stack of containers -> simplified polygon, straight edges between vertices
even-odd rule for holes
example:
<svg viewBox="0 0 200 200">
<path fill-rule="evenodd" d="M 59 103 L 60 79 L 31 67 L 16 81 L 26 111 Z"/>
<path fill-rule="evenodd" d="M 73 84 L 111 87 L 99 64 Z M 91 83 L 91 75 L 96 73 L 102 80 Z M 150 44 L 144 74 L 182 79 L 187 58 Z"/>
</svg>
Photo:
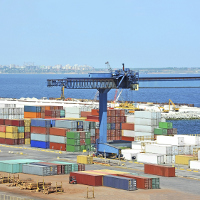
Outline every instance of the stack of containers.
<svg viewBox="0 0 200 200">
<path fill-rule="evenodd" d="M 41 118 L 41 107 L 39 106 L 26 106 L 25 104 L 24 109 L 24 118 Z"/>
<path fill-rule="evenodd" d="M 18 144 L 24 144 L 25 143 L 24 136 L 24 120 L 12 120 L 11 122 L 12 126 L 16 126 L 18 130 Z"/>
<path fill-rule="evenodd" d="M 50 142 L 50 149 L 60 150 L 62 151 L 66 151 L 66 133 L 70 131 L 69 129 L 61 128 L 51 127 L 50 130 L 49 140 Z"/>
<path fill-rule="evenodd" d="M 79 152 L 81 151 L 80 142 L 80 132 L 67 132 L 66 137 L 67 138 L 66 145 L 66 151 L 73 152 Z"/>
<path fill-rule="evenodd" d="M 25 143 L 26 145 L 30 145 L 31 130 L 31 119 L 24 119 L 24 133 Z"/>
<path fill-rule="evenodd" d="M 4 124 L 4 120 L 2 119 L 0 119 L 0 125 L 1 123 L 0 128 L 0 144 L 5 144 L 6 142 L 6 138 L 5 140 L 6 136 L 6 126 L 1 124 Z"/>
<path fill-rule="evenodd" d="M 6 144 L 15 145 L 19 144 L 18 143 L 18 128 L 15 126 L 8 126 L 7 124 L 6 129 Z"/>
<path fill-rule="evenodd" d="M 177 129 L 175 128 L 173 128 L 173 126 L 171 122 L 159 122 L 159 127 L 154 129 L 154 135 L 173 135 L 177 133 Z"/>
<path fill-rule="evenodd" d="M 23 119 L 24 115 L 24 109 L 21 107 L 16 107 L 19 105 L 13 104 L 1 104 L 0 113 L 0 119 Z"/>
<path fill-rule="evenodd" d="M 41 117 L 44 118 L 48 119 L 49 118 L 64 118 L 65 116 L 65 112 L 63 108 L 63 106 L 42 106 L 41 109 Z"/>
<path fill-rule="evenodd" d="M 72 107 L 65 107 L 65 117 L 74 118 L 80 118 L 81 116 L 81 112 L 84 111 L 85 113 L 85 111 L 87 112 L 92 110 L 87 106 L 80 106 L 74 107 L 74 106 Z"/>
<path fill-rule="evenodd" d="M 46 148 L 44 149 L 49 148 L 49 130 L 51 126 L 51 120 L 45 119 L 31 119 L 31 147 Z"/>
<path fill-rule="evenodd" d="M 154 137 L 154 129 L 159 126 L 158 125 L 161 119 L 161 113 L 159 112 L 141 111 L 135 111 L 135 130 L 134 135 L 135 139 L 142 137 L 146 138 L 144 139 L 150 138 L 150 139 Z"/>
<path fill-rule="evenodd" d="M 49 163 L 54 163 L 64 165 L 65 167 L 65 174 L 69 174 L 71 172 L 78 171 L 78 164 L 65 162 L 61 161 L 52 161 Z"/>
</svg>

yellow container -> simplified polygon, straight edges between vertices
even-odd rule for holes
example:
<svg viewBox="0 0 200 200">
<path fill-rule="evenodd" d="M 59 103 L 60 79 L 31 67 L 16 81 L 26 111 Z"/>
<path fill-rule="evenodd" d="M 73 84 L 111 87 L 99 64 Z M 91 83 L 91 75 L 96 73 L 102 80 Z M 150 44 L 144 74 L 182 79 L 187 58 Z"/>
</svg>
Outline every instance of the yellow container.
<svg viewBox="0 0 200 200">
<path fill-rule="evenodd" d="M 197 160 L 197 158 L 192 156 L 193 155 L 176 155 L 175 158 L 175 164 L 188 165 L 190 160 Z"/>
<path fill-rule="evenodd" d="M 88 164 L 93 164 L 93 157 L 82 155 L 78 155 L 77 158 L 77 163 Z"/>
<path fill-rule="evenodd" d="M 18 127 L 14 126 L 6 126 L 6 133 L 17 133 L 18 131 Z"/>
<path fill-rule="evenodd" d="M 30 143 L 30 138 L 25 138 L 25 144 L 29 145 Z"/>
<path fill-rule="evenodd" d="M 26 126 L 28 127 L 24 127 L 24 132 L 30 132 L 31 128 L 30 130 L 30 126 Z"/>
<path fill-rule="evenodd" d="M 24 133 L 22 132 L 20 133 L 18 133 L 18 137 L 19 139 L 24 138 Z"/>
<path fill-rule="evenodd" d="M 18 133 L 6 133 L 6 138 L 11 139 L 18 139 Z"/>
<path fill-rule="evenodd" d="M 26 127 L 27 126 L 28 127 L 29 126 L 30 128 L 31 120 L 32 119 L 24 119 L 24 126 Z"/>
<path fill-rule="evenodd" d="M 0 138 L 5 138 L 6 137 L 6 133 L 4 132 L 0 132 Z"/>
</svg>

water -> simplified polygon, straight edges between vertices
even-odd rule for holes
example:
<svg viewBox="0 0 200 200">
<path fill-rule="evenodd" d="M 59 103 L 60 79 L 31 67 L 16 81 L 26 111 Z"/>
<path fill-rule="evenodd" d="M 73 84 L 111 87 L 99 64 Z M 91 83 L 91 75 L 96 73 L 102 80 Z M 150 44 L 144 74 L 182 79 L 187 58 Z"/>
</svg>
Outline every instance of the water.
<svg viewBox="0 0 200 200">
<path fill-rule="evenodd" d="M 39 98 L 46 97 L 60 97 L 61 93 L 61 88 L 57 87 L 53 87 L 51 88 L 47 87 L 47 79 L 59 78 L 63 78 L 67 76 L 73 76 L 75 75 L 57 74 L 0 74 L 0 97 L 10 98 L 33 97 Z M 125 101 L 146 102 L 156 102 L 161 103 L 168 102 L 170 98 L 174 103 L 180 103 L 193 104 L 197 107 L 200 107 L 200 88 L 142 88 L 137 91 L 124 90 L 120 99 Z M 178 128 L 178 134 L 200 134 L 200 120 L 177 120 L 173 121 L 174 128 Z M 95 94 L 97 90 L 92 89 L 73 90 L 69 89 L 65 91 L 65 97 L 75 98 L 82 99 L 94 99 Z M 115 90 L 111 90 L 108 94 L 108 100 L 113 100 L 115 95 Z M 170 86 L 174 86 L 175 82 L 164 83 L 166 84 L 170 84 Z M 192 83 L 189 84 L 199 84 L 200 81 L 195 81 Z M 189 82 L 182 82 L 182 85 L 187 84 Z M 151 75 L 140 75 L 143 76 L 153 76 Z M 145 84 L 141 82 L 141 86 Z M 80 76 L 79 74 L 74 76 Z M 158 85 L 159 82 L 155 83 Z M 162 76 L 167 76 L 166 74 Z"/>
</svg>

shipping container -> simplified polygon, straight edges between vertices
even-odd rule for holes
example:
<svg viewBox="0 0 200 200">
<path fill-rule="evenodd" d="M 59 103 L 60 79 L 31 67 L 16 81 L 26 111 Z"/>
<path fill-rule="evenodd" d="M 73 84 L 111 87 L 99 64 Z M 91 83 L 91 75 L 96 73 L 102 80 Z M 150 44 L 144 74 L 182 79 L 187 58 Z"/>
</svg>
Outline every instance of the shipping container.
<svg viewBox="0 0 200 200">
<path fill-rule="evenodd" d="M 49 142 L 49 135 L 41 134 L 31 133 L 31 140 L 37 141 L 48 142 Z"/>
<path fill-rule="evenodd" d="M 61 136 L 49 135 L 49 140 L 50 142 L 59 143 L 66 144 L 66 137 Z"/>
<path fill-rule="evenodd" d="M 51 126 L 51 120 L 47 119 L 31 119 L 31 126 L 39 127 L 43 127 L 50 128 Z"/>
<path fill-rule="evenodd" d="M 68 145 L 67 143 L 66 147 L 66 151 L 71 152 L 80 152 L 81 151 L 80 146 L 81 145 Z"/>
<path fill-rule="evenodd" d="M 49 148 L 51 149 L 63 151 L 66 151 L 66 144 L 59 143 L 51 142 L 50 143 L 50 147 Z"/>
<path fill-rule="evenodd" d="M 126 130 L 133 130 L 134 132 L 134 124 L 132 123 L 122 123 L 121 125 L 121 129 Z"/>
<path fill-rule="evenodd" d="M 159 128 L 172 129 L 173 127 L 172 123 L 170 122 L 159 122 Z"/>
<path fill-rule="evenodd" d="M 195 157 L 192 156 L 194 155 L 176 155 L 175 158 L 175 164 L 188 165 L 189 165 L 190 161 L 193 160 L 197 160 L 197 158 Z"/>
<path fill-rule="evenodd" d="M 32 140 L 31 141 L 31 147 L 44 148 L 45 149 L 49 148 L 49 142 L 38 141 Z"/>
<path fill-rule="evenodd" d="M 93 157 L 84 155 L 78 155 L 77 158 L 77 163 L 88 164 L 93 164 Z"/>
<path fill-rule="evenodd" d="M 24 112 L 24 118 L 41 118 L 41 113 L 35 112 Z"/>
</svg>

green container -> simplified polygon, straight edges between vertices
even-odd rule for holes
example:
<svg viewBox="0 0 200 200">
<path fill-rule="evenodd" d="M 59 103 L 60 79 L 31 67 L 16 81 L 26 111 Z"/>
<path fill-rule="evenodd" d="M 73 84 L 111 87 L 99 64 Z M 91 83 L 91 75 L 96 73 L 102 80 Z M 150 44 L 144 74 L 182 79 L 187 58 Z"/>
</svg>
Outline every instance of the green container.
<svg viewBox="0 0 200 200">
<path fill-rule="evenodd" d="M 24 127 L 17 127 L 18 129 L 18 133 L 20 133 L 24 132 Z"/>
<path fill-rule="evenodd" d="M 167 129 L 161 128 L 154 128 L 154 134 L 157 135 L 167 135 Z"/>
<path fill-rule="evenodd" d="M 173 126 L 171 122 L 159 122 L 159 128 L 162 128 L 169 129 L 173 128 Z"/>
<path fill-rule="evenodd" d="M 65 117 L 65 110 L 60 110 L 60 117 Z"/>
<path fill-rule="evenodd" d="M 80 145 L 66 145 L 66 151 L 73 152 L 80 152 L 81 150 Z"/>
<path fill-rule="evenodd" d="M 90 122 L 89 128 L 91 129 L 95 129 L 95 122 Z"/>
<path fill-rule="evenodd" d="M 67 132 L 66 135 L 67 138 L 78 139 L 80 139 L 80 133 L 78 132 Z"/>
<path fill-rule="evenodd" d="M 91 143 L 91 139 L 85 139 L 85 143 L 86 145 L 90 145 Z"/>
<path fill-rule="evenodd" d="M 111 130 L 111 124 L 109 123 L 107 123 L 107 130 Z"/>
<path fill-rule="evenodd" d="M 86 139 L 90 139 L 91 135 L 91 133 L 90 132 L 86 132 L 85 137 Z"/>
<path fill-rule="evenodd" d="M 86 145 L 82 145 L 81 146 L 80 145 L 81 151 L 86 150 Z"/>
<path fill-rule="evenodd" d="M 91 145 L 86 145 L 86 150 L 89 151 L 87 150 L 91 151 Z"/>
<path fill-rule="evenodd" d="M 68 144 L 71 145 L 80 145 L 80 139 L 73 139 L 67 138 L 67 146 Z"/>
</svg>

